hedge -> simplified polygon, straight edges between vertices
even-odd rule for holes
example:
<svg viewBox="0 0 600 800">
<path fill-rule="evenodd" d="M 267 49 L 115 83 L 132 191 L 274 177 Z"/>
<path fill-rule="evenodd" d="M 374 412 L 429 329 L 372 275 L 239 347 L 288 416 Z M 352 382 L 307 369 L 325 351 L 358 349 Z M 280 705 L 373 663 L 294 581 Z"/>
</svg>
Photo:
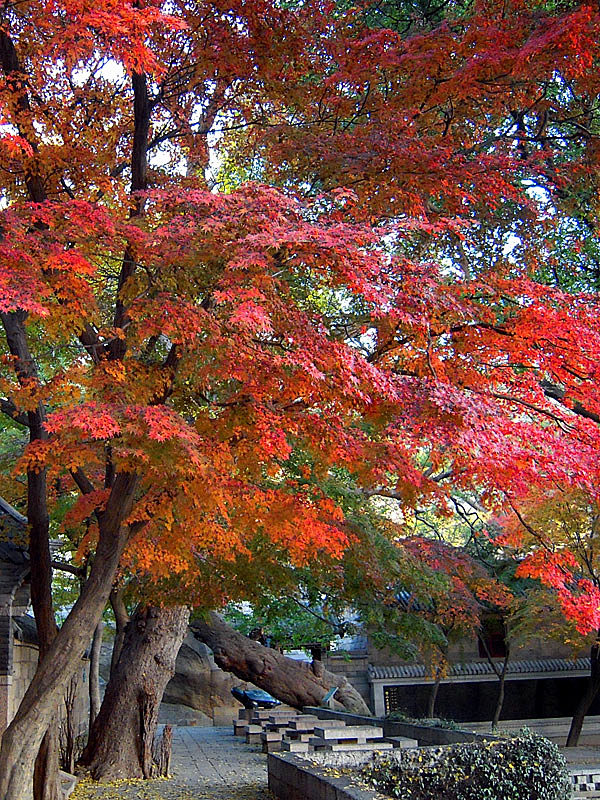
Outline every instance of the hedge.
<svg viewBox="0 0 600 800">
<path fill-rule="evenodd" d="M 555 745 L 543 737 L 527 732 L 512 737 L 484 743 L 464 743 L 448 746 L 395 752 L 393 756 L 378 756 L 362 770 L 363 779 L 378 791 L 391 797 L 406 800 L 566 800 L 571 797 L 571 786 L 565 760 Z"/>
</svg>

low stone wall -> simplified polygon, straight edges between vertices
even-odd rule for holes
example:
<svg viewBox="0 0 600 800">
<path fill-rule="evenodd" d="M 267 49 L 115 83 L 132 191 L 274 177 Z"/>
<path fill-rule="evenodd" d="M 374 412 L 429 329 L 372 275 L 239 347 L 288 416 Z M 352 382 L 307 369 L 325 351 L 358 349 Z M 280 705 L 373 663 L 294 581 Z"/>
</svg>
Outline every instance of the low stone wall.
<svg viewBox="0 0 600 800">
<path fill-rule="evenodd" d="M 376 800 L 377 792 L 352 785 L 350 778 L 334 774 L 335 768 L 346 767 L 358 768 L 371 757 L 371 753 L 345 753 L 331 754 L 326 759 L 317 759 L 318 754 L 312 754 L 309 761 L 292 754 L 268 754 L 268 775 L 269 789 L 273 795 L 281 800 Z M 323 764 L 316 763 L 321 760 Z"/>
<path fill-rule="evenodd" d="M 11 709 L 9 721 L 15 714 L 36 671 L 38 660 L 38 647 L 32 644 L 21 642 L 15 640 L 13 648 L 13 669 L 11 695 Z"/>
<path fill-rule="evenodd" d="M 470 731 L 431 727 L 396 721 L 384 718 L 370 717 L 329 710 L 317 707 L 304 707 L 304 713 L 317 715 L 320 719 L 337 719 L 345 721 L 347 725 L 364 725 L 379 726 L 383 728 L 384 736 L 389 737 L 399 736 L 416 739 L 420 746 L 431 746 L 466 742 L 487 741 L 496 738 L 492 735 L 475 733 Z"/>
</svg>

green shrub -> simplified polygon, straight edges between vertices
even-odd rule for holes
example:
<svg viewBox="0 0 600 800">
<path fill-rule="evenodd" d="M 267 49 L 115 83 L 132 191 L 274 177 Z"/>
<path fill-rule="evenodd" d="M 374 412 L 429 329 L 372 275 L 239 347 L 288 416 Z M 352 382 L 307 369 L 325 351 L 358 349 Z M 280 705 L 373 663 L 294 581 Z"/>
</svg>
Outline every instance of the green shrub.
<svg viewBox="0 0 600 800">
<path fill-rule="evenodd" d="M 566 767 L 566 762 L 556 746 L 545 738 L 528 732 L 506 739 L 481 743 L 464 743 L 448 746 L 407 751 L 396 751 L 393 756 L 379 756 L 363 769 L 363 778 L 379 792 L 403 800 L 507 800 L 567 800 L 571 797 L 569 776 Z"/>
<path fill-rule="evenodd" d="M 414 718 L 402 711 L 397 710 L 389 713 L 386 717 L 386 719 L 403 722 L 410 724 L 420 725 L 430 727 L 437 727 L 447 729 L 456 730 L 460 729 L 460 725 L 453 720 L 435 717 L 419 718 Z"/>
</svg>

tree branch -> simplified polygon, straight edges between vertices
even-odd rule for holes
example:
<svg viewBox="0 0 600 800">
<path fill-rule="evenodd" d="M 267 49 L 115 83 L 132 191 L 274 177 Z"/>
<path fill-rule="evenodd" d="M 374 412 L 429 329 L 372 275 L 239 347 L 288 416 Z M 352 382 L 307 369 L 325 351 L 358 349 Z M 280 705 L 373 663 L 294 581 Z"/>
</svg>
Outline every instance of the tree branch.
<svg viewBox="0 0 600 800">
<path fill-rule="evenodd" d="M 13 402 L 6 398 L 0 398 L 0 411 L 17 423 L 26 427 L 29 427 L 28 415 L 24 412 L 19 412 Z"/>
</svg>

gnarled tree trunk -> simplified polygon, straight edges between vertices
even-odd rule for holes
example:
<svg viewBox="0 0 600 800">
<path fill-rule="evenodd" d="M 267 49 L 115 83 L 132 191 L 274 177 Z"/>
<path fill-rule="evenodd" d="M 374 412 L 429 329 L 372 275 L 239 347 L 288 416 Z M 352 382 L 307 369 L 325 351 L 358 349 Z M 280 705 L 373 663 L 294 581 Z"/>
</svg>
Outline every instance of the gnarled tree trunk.
<svg viewBox="0 0 600 800">
<path fill-rule="evenodd" d="M 327 692 L 334 687 L 338 687 L 335 697 L 339 709 L 362 715 L 371 715 L 370 710 L 360 695 L 344 676 L 328 672 L 318 660 L 310 664 L 290 659 L 276 651 L 248 638 L 227 625 L 218 614 L 211 613 L 207 621 L 195 620 L 190 625 L 193 635 L 212 649 L 216 663 L 224 670 L 231 672 L 242 680 L 250 682 L 268 692 L 281 701 L 295 708 L 301 709 L 305 706 L 319 706 Z"/>
<path fill-rule="evenodd" d="M 152 778 L 152 747 L 157 724 L 159 707 L 165 687 L 174 673 L 177 654 L 187 631 L 189 608 L 181 606 L 164 608 L 140 606 L 127 626 L 119 660 L 111 675 L 100 711 L 93 725 L 88 743 L 80 762 L 89 768 L 92 778 L 106 781 L 127 778 Z"/>
<path fill-rule="evenodd" d="M 120 557 L 129 536 L 129 528 L 123 525 L 123 521 L 131 511 L 137 479 L 135 475 L 122 473 L 117 476 L 108 501 L 99 521 L 99 539 L 92 568 L 79 598 L 43 658 L 13 720 L 2 736 L 0 751 L 0 800 L 22 800 L 27 796 L 31 780 L 31 771 L 43 738 L 55 711 L 92 637 L 94 629 L 107 602 Z"/>
</svg>

